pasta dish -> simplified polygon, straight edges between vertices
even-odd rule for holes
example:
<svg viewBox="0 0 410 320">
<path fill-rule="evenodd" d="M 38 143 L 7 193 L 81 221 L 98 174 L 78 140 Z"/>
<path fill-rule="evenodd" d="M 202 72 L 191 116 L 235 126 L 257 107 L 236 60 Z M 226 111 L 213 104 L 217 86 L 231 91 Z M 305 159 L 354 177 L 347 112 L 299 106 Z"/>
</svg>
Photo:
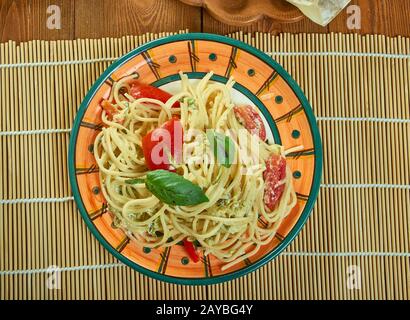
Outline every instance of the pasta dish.
<svg viewBox="0 0 410 320">
<path fill-rule="evenodd" d="M 226 84 L 211 81 L 212 71 L 194 86 L 182 72 L 180 93 L 173 95 L 158 88 L 145 84 L 129 75 L 115 83 L 109 98 L 101 101 L 103 128 L 94 141 L 94 155 L 100 170 L 101 188 L 116 224 L 123 229 L 132 240 L 150 248 L 164 247 L 182 244 L 192 261 L 197 262 L 199 257 L 211 254 L 223 262 L 222 270 L 226 269 L 254 255 L 261 247 L 272 240 L 281 222 L 296 204 L 296 196 L 293 188 L 290 170 L 287 166 L 283 147 L 268 142 L 264 121 L 256 108 L 249 105 L 235 105 L 230 94 L 235 81 L 231 77 Z"/>
</svg>

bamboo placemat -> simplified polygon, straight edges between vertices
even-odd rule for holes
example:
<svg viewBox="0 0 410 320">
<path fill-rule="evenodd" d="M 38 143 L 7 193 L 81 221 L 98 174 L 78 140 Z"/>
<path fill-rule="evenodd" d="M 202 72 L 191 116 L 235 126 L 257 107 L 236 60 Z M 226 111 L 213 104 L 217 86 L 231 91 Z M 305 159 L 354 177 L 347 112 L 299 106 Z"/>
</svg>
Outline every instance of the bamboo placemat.
<svg viewBox="0 0 410 320">
<path fill-rule="evenodd" d="M 324 168 L 321 191 L 315 209 L 299 236 L 278 258 L 250 275 L 219 285 L 193 287 L 163 283 L 146 277 L 119 263 L 93 237 L 82 220 L 71 197 L 66 160 L 70 129 L 77 109 L 88 89 L 113 59 L 149 40 L 166 34 L 94 40 L 59 41 L 32 41 L 18 45 L 13 42 L 0 44 L 0 173 L 0 299 L 295 299 L 410 299 L 410 156 L 410 39 L 336 34 L 283 34 L 276 36 L 261 33 L 253 35 L 238 33 L 231 36 L 249 43 L 270 54 L 287 69 L 301 86 L 313 106 L 322 136 L 324 155 Z M 60 268 L 60 289 L 48 290 L 49 268 L 53 264 Z M 361 289 L 349 289 L 349 273 L 360 274 Z"/>
</svg>

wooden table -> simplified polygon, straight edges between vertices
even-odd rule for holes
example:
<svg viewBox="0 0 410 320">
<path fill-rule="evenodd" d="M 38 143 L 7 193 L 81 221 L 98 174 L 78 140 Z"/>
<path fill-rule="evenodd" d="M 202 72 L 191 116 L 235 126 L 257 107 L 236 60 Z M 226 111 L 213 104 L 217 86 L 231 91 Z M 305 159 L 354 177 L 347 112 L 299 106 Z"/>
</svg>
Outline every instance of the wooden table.
<svg viewBox="0 0 410 320">
<path fill-rule="evenodd" d="M 306 18 L 299 22 L 291 24 L 283 24 L 268 20 L 264 20 L 244 28 L 229 26 L 215 20 L 203 9 L 189 6 L 181 3 L 177 0 L 124 0 L 118 1 L 102 0 L 0 0 L 0 42 L 14 40 L 18 42 L 36 39 L 52 40 L 61 39 L 114 37 L 133 34 L 141 34 L 146 32 L 177 31 L 181 29 L 188 29 L 192 32 L 207 32 L 223 34 L 240 30 L 247 32 L 259 31 L 276 33 L 285 32 L 299 33 L 304 32 L 344 32 L 358 32 L 364 34 L 377 34 L 410 36 L 410 0 L 354 0 L 350 3 L 359 5 L 362 12 L 362 29 L 353 31 L 348 29 L 346 24 L 347 14 L 345 9 L 328 27 L 320 27 Z M 54 4 L 61 8 L 61 30 L 49 30 L 46 25 L 48 15 L 46 11 L 48 6 Z"/>
</svg>

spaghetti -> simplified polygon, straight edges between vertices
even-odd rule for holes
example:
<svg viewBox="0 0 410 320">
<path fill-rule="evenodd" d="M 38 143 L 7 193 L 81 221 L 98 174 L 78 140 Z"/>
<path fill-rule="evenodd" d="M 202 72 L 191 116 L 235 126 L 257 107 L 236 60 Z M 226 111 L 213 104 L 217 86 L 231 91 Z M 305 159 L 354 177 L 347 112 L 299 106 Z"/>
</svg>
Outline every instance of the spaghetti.
<svg viewBox="0 0 410 320">
<path fill-rule="evenodd" d="M 268 143 L 258 137 L 263 124 L 253 121 L 253 126 L 249 127 L 249 120 L 259 119 L 249 110 L 236 108 L 230 94 L 234 82 L 231 78 L 226 84 L 211 82 L 212 71 L 194 87 L 185 75 L 181 73 L 181 92 L 162 101 L 147 94 L 143 97 L 133 93 L 132 78 L 123 78 L 115 84 L 102 114 L 102 120 L 106 125 L 95 139 L 94 154 L 99 167 L 102 190 L 117 224 L 124 229 L 130 238 L 151 248 L 172 246 L 186 240 L 193 242 L 204 255 L 211 254 L 223 262 L 222 271 L 252 256 L 264 245 L 271 241 L 283 219 L 295 205 L 296 199 L 291 180 L 290 170 L 285 164 L 284 151 L 281 146 Z M 144 182 L 152 171 L 147 166 L 147 155 L 144 149 L 144 138 L 158 128 L 166 126 L 172 120 L 178 122 L 183 131 L 182 154 L 184 159 L 176 159 L 176 150 L 162 150 L 170 162 L 163 168 L 182 177 L 199 188 L 207 200 L 193 205 L 179 205 L 161 201 Z M 229 164 L 219 163 L 208 134 L 210 130 L 232 144 Z"/>
</svg>

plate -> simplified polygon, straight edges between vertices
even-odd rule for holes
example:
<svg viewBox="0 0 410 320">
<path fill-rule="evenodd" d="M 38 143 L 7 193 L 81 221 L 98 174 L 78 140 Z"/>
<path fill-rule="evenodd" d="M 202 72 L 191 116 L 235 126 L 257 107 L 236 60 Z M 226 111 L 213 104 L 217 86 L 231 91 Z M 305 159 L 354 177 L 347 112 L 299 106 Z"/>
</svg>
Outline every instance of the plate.
<svg viewBox="0 0 410 320">
<path fill-rule="evenodd" d="M 319 190 L 322 167 L 322 152 L 320 136 L 313 113 L 308 101 L 300 88 L 287 72 L 274 60 L 262 52 L 242 42 L 222 36 L 200 33 L 190 33 L 171 36 L 150 42 L 133 50 L 110 65 L 91 88 L 82 103 L 76 116 L 70 140 L 68 160 L 70 180 L 75 201 L 86 224 L 98 240 L 108 251 L 125 264 L 144 274 L 159 280 L 180 284 L 213 284 L 233 279 L 251 272 L 270 261 L 286 248 L 298 233 L 306 221 L 313 207 Z M 102 128 L 100 101 L 109 97 L 113 82 L 131 74 L 138 75 L 140 80 L 171 91 L 177 90 L 179 78 L 178 71 L 186 73 L 191 80 L 200 79 L 209 71 L 214 71 L 213 81 L 226 82 L 231 75 L 236 81 L 232 92 L 234 101 L 251 103 L 259 109 L 270 132 L 269 138 L 287 149 L 297 146 L 303 146 L 303 150 L 287 154 L 287 162 L 293 174 L 294 187 L 297 194 L 297 204 L 281 224 L 273 241 L 260 249 L 256 255 L 222 272 L 221 262 L 212 256 L 202 257 L 197 264 L 189 260 L 183 247 L 178 245 L 169 248 L 149 249 L 130 240 L 121 229 L 116 228 L 100 188 L 98 167 L 93 156 L 93 144 L 96 136 Z"/>
</svg>

